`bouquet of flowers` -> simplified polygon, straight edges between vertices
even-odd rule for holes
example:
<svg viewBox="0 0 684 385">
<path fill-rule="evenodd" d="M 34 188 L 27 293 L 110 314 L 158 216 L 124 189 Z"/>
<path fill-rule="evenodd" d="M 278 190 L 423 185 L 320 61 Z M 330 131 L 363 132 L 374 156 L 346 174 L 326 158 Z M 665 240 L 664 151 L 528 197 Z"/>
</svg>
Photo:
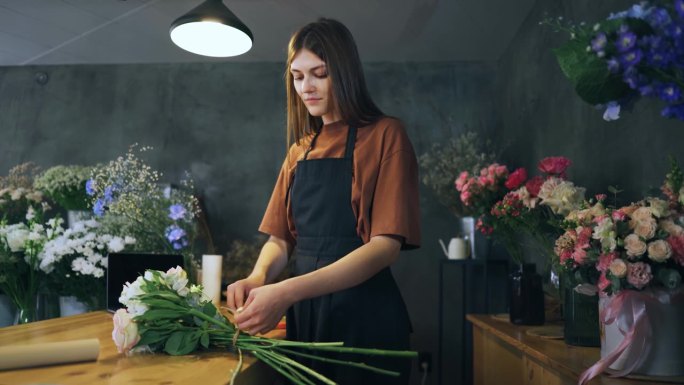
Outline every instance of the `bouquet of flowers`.
<svg viewBox="0 0 684 385">
<path fill-rule="evenodd" d="M 39 269 L 40 257 L 44 247 L 45 243 L 60 235 L 61 231 L 61 219 L 53 218 L 48 221 L 46 227 L 33 218 L 27 224 L 23 222 L 9 225 L 5 222 L 0 222 L 0 289 L 7 294 L 18 309 L 20 323 L 30 322 L 36 319 L 36 299 L 42 275 Z"/>
<path fill-rule="evenodd" d="M 45 201 L 42 193 L 34 189 L 34 180 L 39 171 L 39 167 L 32 163 L 23 163 L 12 168 L 9 172 L 7 176 L 0 176 L 0 220 L 4 220 L 10 224 L 15 224 L 20 222 L 24 222 L 45 211 L 50 208 L 49 204 Z"/>
<path fill-rule="evenodd" d="M 641 96 L 660 99 L 666 103 L 661 113 L 665 117 L 684 120 L 684 103 L 682 91 L 684 84 L 684 0 L 662 0 L 636 4 L 627 10 L 610 15 L 607 19 L 591 27 L 583 23 L 578 25 L 563 22 L 562 18 L 545 22 L 569 33 L 572 39 L 554 51 L 563 72 L 572 82 L 578 95 L 589 104 L 605 106 L 604 119 L 608 121 L 618 119 L 621 107 L 628 107 Z"/>
<path fill-rule="evenodd" d="M 112 335 L 119 352 L 128 354 L 138 351 L 163 351 L 171 355 L 185 355 L 200 349 L 221 348 L 238 353 L 240 360 L 231 380 L 231 385 L 240 371 L 243 352 L 248 352 L 277 371 L 294 384 L 313 384 L 315 380 L 328 384 L 335 383 L 290 357 L 300 357 L 359 368 L 391 376 L 398 376 L 398 373 L 360 363 L 335 359 L 316 355 L 317 352 L 330 352 L 415 358 L 416 353 L 411 351 L 396 351 L 345 347 L 336 342 L 311 343 L 263 338 L 242 333 L 203 295 L 201 286 L 188 285 L 188 276 L 179 266 L 165 272 L 149 270 L 135 281 L 125 286 L 119 300 L 127 308 L 118 310 L 113 317 L 114 329 Z"/>
<path fill-rule="evenodd" d="M 199 211 L 198 201 L 193 194 L 193 184 L 190 178 L 182 180 L 180 188 L 162 187 L 159 182 L 162 175 L 153 169 L 135 154 L 137 145 L 132 145 L 126 154 L 102 166 L 95 167 L 90 180 L 86 182 L 86 192 L 91 197 L 93 210 L 104 230 L 112 235 L 131 236 L 136 239 L 135 248 L 141 251 L 180 253 L 185 255 L 187 267 L 194 265 L 192 247 L 196 232 L 196 222 Z M 141 147 L 138 152 L 143 153 L 152 149 L 149 147 Z"/>
<path fill-rule="evenodd" d="M 135 239 L 129 236 L 121 237 L 99 232 L 100 224 L 94 220 L 77 222 L 58 236 L 46 242 L 43 249 L 39 256 L 39 267 L 46 274 L 48 287 L 61 296 L 74 296 L 81 302 L 86 304 L 89 309 L 96 309 L 104 303 L 106 282 L 105 281 L 105 274 L 108 264 L 108 252 L 120 252 L 135 243 Z"/>
<path fill-rule="evenodd" d="M 433 190 L 439 202 L 450 209 L 454 214 L 460 217 L 472 214 L 471 207 L 464 205 L 453 192 L 454 176 L 464 170 L 470 173 L 476 173 L 487 164 L 493 163 L 496 156 L 489 141 L 483 143 L 476 132 L 467 132 L 444 143 L 434 143 L 429 152 L 422 154 L 418 160 L 422 171 L 422 182 Z"/>
<path fill-rule="evenodd" d="M 66 166 L 60 165 L 48 169 L 39 175 L 35 180 L 34 185 L 35 189 L 40 191 L 65 210 L 88 210 L 89 199 L 86 193 L 85 185 L 92 171 L 92 167 L 78 166 Z"/>
<path fill-rule="evenodd" d="M 527 171 L 523 168 L 519 168 L 509 175 L 504 186 L 510 190 L 504 197 L 493 205 L 486 221 L 492 232 L 502 239 L 508 250 L 516 262 L 522 263 L 523 245 L 518 237 L 522 234 L 531 236 L 537 245 L 546 253 L 552 254 L 552 242 L 560 233 L 560 222 L 563 215 L 579 205 L 584 199 L 585 188 L 575 186 L 572 182 L 565 180 L 567 168 L 571 165 L 571 161 L 563 157 L 548 157 L 541 160 L 538 164 L 539 171 L 543 172 L 545 176 L 538 176 L 528 179 Z"/>
</svg>

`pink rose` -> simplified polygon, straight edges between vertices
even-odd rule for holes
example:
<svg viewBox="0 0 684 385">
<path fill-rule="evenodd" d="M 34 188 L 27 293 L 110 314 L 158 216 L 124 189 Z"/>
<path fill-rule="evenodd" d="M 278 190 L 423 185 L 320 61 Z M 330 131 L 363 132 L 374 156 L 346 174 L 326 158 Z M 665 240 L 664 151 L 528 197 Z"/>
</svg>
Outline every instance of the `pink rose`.
<svg viewBox="0 0 684 385">
<path fill-rule="evenodd" d="M 468 179 L 469 175 L 468 171 L 464 171 L 459 174 L 459 175 L 455 182 L 455 186 L 458 191 L 462 191 L 463 187 Z"/>
<path fill-rule="evenodd" d="M 638 235 L 634 234 L 631 234 L 624 238 L 624 246 L 627 252 L 627 257 L 637 257 L 643 255 L 647 250 L 647 246 L 645 242 L 641 241 Z"/>
<path fill-rule="evenodd" d="M 666 241 L 662 240 L 656 240 L 649 243 L 648 246 L 648 257 L 652 260 L 656 262 L 663 262 L 668 259 L 669 259 L 672 254 L 672 249 Z"/>
<path fill-rule="evenodd" d="M 624 221 L 627 217 L 627 216 L 624 212 L 617 210 L 618 211 L 613 211 L 611 217 L 612 215 L 613 220 L 617 222 L 620 221 Z"/>
<path fill-rule="evenodd" d="M 638 289 L 641 289 L 647 285 L 653 278 L 651 271 L 650 265 L 642 262 L 637 262 L 633 263 L 627 263 L 627 279 L 628 283 Z"/>
<path fill-rule="evenodd" d="M 612 275 L 618 278 L 622 278 L 626 276 L 627 272 L 627 265 L 624 260 L 618 258 L 618 259 L 613 260 L 610 264 L 609 269 Z"/>
<path fill-rule="evenodd" d="M 642 238 L 646 240 L 652 239 L 655 235 L 657 230 L 657 223 L 654 218 L 650 218 L 647 220 L 639 220 L 634 228 L 634 233 Z"/>
<path fill-rule="evenodd" d="M 112 337 L 119 353 L 127 353 L 139 342 L 141 337 L 138 333 L 137 324 L 132 319 L 131 315 L 124 309 L 118 309 L 113 317 L 114 328 L 112 333 Z"/>
<path fill-rule="evenodd" d="M 544 182 L 544 179 L 540 176 L 536 176 L 526 182 L 525 187 L 532 197 L 537 197 L 542 186 Z"/>
<path fill-rule="evenodd" d="M 607 195 L 605 194 L 597 194 L 596 193 L 595 198 L 598 202 L 600 202 L 604 201 L 607 197 Z"/>
<path fill-rule="evenodd" d="M 571 161 L 564 157 L 548 157 L 541 160 L 538 165 L 538 169 L 543 172 L 549 175 L 555 176 L 559 176 L 564 178 L 566 169 L 571 165 Z"/>
<path fill-rule="evenodd" d="M 512 190 L 517 188 L 524 183 L 527 178 L 527 171 L 523 168 L 519 168 L 509 175 L 509 176 L 505 183 L 505 185 L 508 189 Z"/>
<path fill-rule="evenodd" d="M 673 260 L 679 264 L 679 265 L 684 266 L 684 234 L 679 236 L 671 236 L 667 238 L 667 241 L 670 246 L 672 250 L 672 256 Z"/>
</svg>

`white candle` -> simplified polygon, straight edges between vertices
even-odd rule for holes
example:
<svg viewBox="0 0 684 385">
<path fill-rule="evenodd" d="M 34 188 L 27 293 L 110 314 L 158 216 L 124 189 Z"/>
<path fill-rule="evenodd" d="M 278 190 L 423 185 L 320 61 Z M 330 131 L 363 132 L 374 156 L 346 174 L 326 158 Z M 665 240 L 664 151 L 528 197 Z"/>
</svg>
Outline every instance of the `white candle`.
<svg viewBox="0 0 684 385">
<path fill-rule="evenodd" d="M 210 298 L 212 302 L 217 308 L 220 306 L 221 294 L 222 259 L 222 255 L 203 255 L 202 260 L 202 284 L 205 294 Z"/>
</svg>

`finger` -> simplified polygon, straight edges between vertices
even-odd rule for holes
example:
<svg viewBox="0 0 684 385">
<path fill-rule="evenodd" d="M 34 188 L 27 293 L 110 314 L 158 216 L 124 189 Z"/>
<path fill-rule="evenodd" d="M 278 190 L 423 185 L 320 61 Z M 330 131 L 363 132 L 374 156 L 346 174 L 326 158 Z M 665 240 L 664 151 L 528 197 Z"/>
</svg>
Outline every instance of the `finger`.
<svg viewBox="0 0 684 385">
<path fill-rule="evenodd" d="M 254 291 L 252 291 L 248 296 L 247 300 L 246 301 L 243 306 L 245 308 L 247 307 L 254 301 L 255 297 Z"/>
<path fill-rule="evenodd" d="M 238 288 L 240 289 L 236 289 L 235 294 L 235 307 L 244 307 L 244 297 L 245 291 L 243 287 Z"/>
<path fill-rule="evenodd" d="M 227 303 L 227 307 L 232 310 L 236 309 L 234 294 L 235 292 L 233 285 L 229 285 L 226 290 Z"/>
</svg>

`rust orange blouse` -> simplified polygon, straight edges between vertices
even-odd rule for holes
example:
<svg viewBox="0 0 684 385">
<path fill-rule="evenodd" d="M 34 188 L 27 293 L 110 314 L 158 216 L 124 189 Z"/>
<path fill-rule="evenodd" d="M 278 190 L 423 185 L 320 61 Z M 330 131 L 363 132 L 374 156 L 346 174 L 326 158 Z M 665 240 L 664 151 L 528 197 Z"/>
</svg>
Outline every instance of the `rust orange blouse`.
<svg viewBox="0 0 684 385">
<path fill-rule="evenodd" d="M 354 154 L 351 206 L 357 219 L 357 233 L 366 244 L 374 235 L 393 235 L 403 238 L 402 249 L 412 249 L 420 246 L 420 220 L 418 186 L 418 166 L 413 148 L 401 122 L 394 118 L 384 117 L 370 125 L 358 128 Z M 261 224 L 258 231 L 287 240 L 292 246 L 296 245 L 297 231 L 294 225 L 290 203 L 286 196 L 291 178 L 299 160 L 303 158 L 304 153 L 309 146 L 311 136 L 298 145 L 293 145 L 289 151 L 289 156 L 284 162 Z M 348 126 L 340 121 L 324 125 L 314 147 L 308 155 L 308 159 L 333 158 L 340 158 L 344 156 Z"/>
</svg>

